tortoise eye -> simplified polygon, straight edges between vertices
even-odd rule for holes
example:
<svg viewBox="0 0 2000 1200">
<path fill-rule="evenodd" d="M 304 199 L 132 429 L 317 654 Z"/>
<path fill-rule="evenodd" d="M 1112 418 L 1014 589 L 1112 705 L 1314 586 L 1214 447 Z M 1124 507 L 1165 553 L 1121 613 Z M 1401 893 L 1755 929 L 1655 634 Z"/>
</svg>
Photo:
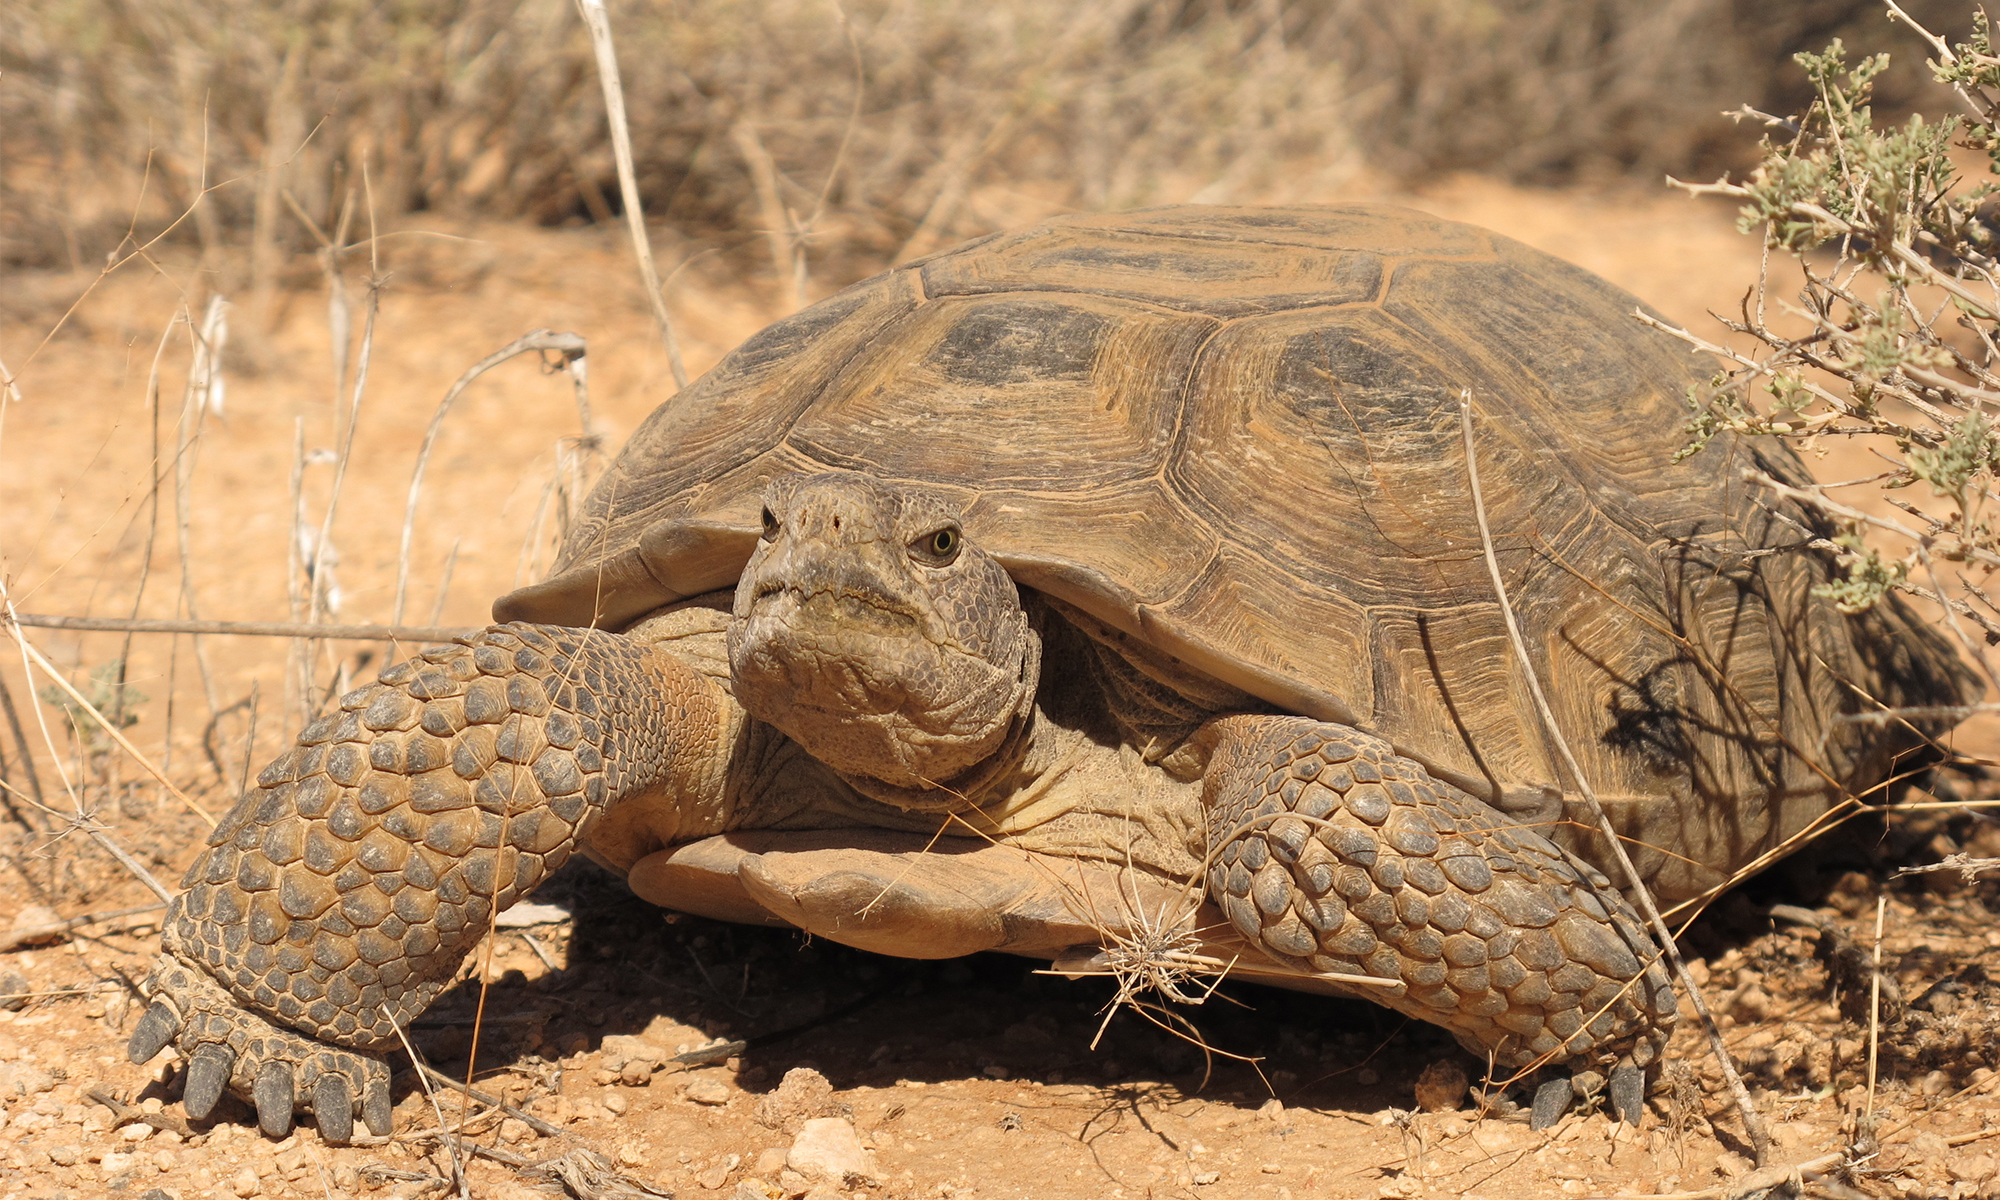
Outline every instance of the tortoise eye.
<svg viewBox="0 0 2000 1200">
<path fill-rule="evenodd" d="M 956 527 L 946 526 L 920 538 L 912 546 L 918 557 L 935 566 L 949 565 L 956 557 L 962 545 L 962 535 Z"/>
<path fill-rule="evenodd" d="M 780 524 L 774 513 L 767 507 L 762 510 L 762 541 L 773 541 L 780 531 Z"/>
</svg>

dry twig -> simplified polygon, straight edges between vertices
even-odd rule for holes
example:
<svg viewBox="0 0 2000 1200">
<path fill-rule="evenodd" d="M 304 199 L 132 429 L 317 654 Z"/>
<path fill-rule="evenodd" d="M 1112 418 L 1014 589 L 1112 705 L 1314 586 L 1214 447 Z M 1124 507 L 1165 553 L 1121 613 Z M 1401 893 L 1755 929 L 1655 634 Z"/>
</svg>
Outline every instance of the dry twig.
<svg viewBox="0 0 2000 1200">
<path fill-rule="evenodd" d="M 1626 878 L 1627 885 L 1708 1033 L 1711 1047 L 1731 1092 L 1760 1167 L 1768 1165 L 1770 1146 L 1768 1135 L 1723 1039 L 1721 1031 L 1680 954 L 1676 939 L 1660 914 L 1647 885 L 1637 871 L 1576 758 L 1546 698 L 1534 664 L 1521 635 L 1508 598 L 1490 532 L 1479 479 L 1469 392 L 1462 391 L 1459 400 L 1460 423 L 1468 478 L 1485 560 L 1514 652 L 1541 720 L 1564 762 L 1586 806 Z"/>
<path fill-rule="evenodd" d="M 665 302 L 663 286 L 656 267 L 635 178 L 632 147 L 625 105 L 623 88 L 604 0 L 575 0 L 590 35 L 604 95 L 624 208 L 642 279 L 676 386 L 684 389 L 689 381 Z"/>
</svg>

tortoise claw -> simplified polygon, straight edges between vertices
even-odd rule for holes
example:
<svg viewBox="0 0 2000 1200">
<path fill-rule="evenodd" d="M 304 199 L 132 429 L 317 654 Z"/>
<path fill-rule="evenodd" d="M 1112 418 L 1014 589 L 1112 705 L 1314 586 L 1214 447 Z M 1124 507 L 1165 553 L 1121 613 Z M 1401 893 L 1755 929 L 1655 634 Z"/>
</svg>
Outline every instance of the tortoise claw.
<svg viewBox="0 0 2000 1200">
<path fill-rule="evenodd" d="M 392 1132 L 392 1106 L 388 1080 L 385 1071 L 382 1076 L 370 1080 L 363 1103 L 361 1113 L 364 1124 L 372 1135 L 386 1137 Z"/>
<path fill-rule="evenodd" d="M 1535 1088 L 1531 1107 L 1530 1124 L 1531 1129 L 1538 1130 L 1546 1129 L 1556 1124 L 1567 1109 L 1573 1097 L 1573 1085 L 1569 1075 L 1563 1074 L 1545 1080 Z"/>
<path fill-rule="evenodd" d="M 171 1042 L 180 1029 L 181 1022 L 174 1010 L 164 1002 L 154 1001 L 137 1023 L 129 1040 L 127 1050 L 129 1061 L 134 1064 L 142 1064 L 150 1060 Z"/>
<path fill-rule="evenodd" d="M 253 1097 L 258 1114 L 260 1130 L 270 1137 L 279 1138 L 288 1133 L 292 1124 L 295 1091 L 291 1064 L 280 1061 L 269 1061 L 260 1068 L 253 1085 Z"/>
<path fill-rule="evenodd" d="M 320 1042 L 243 1006 L 198 967 L 164 954 L 139 989 L 155 1003 L 136 1025 L 128 1050 L 136 1061 L 169 1039 L 187 1060 L 183 1103 L 190 1119 L 207 1120 L 224 1091 L 233 1091 L 254 1103 L 260 1128 L 271 1137 L 281 1137 L 292 1128 L 295 1110 L 305 1104 L 312 1106 L 329 1141 L 346 1141 L 352 1136 L 356 1096 L 367 1096 L 364 1114 L 373 1129 L 386 1134 L 390 1121 L 389 1069 L 377 1055 Z"/>
<path fill-rule="evenodd" d="M 1609 1075 L 1608 1090 L 1611 1107 L 1618 1119 L 1636 1127 L 1640 1124 L 1644 1103 L 1644 1072 L 1642 1068 L 1632 1065 L 1622 1065 L 1612 1069 Z"/>
<path fill-rule="evenodd" d="M 235 1058 L 235 1053 L 222 1044 L 204 1042 L 194 1050 L 188 1065 L 183 1096 L 183 1105 L 190 1119 L 198 1121 L 206 1120 L 215 1109 L 229 1080 Z"/>
<path fill-rule="evenodd" d="M 338 1075 L 324 1074 L 319 1078 L 312 1091 L 312 1105 L 321 1138 L 332 1143 L 345 1143 L 351 1140 L 353 1132 L 353 1099 L 346 1081 Z"/>
</svg>

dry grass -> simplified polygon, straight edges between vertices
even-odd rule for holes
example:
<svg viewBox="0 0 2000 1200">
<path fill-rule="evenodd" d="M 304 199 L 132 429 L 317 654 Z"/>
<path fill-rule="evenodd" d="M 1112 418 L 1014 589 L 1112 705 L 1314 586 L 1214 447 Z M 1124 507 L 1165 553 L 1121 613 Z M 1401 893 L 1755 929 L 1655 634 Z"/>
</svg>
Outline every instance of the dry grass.
<svg viewBox="0 0 2000 1200">
<path fill-rule="evenodd" d="M 1801 83 L 1785 55 L 1864 21 L 1872 44 L 1885 37 L 1865 0 L 1418 0 L 1183 0 L 1179 3 L 937 0 L 707 0 L 696 5 L 611 4 L 632 118 L 639 190 L 657 226 L 773 261 L 781 278 L 801 265 L 843 281 L 1042 207 L 1117 208 L 1171 200 L 1299 197 L 1366 167 L 1406 182 L 1466 170 L 1537 182 L 1616 173 L 1694 172 L 1743 161 L 1753 136 L 1718 115 L 1745 100 L 1782 111 Z M 54 0 L 0 10 L 0 264 L 81 266 L 98 262 L 130 232 L 149 235 L 219 185 L 175 234 L 204 248 L 223 291 L 267 293 L 292 249 L 312 244 L 292 208 L 332 230 L 370 169 L 383 218 L 416 211 L 558 222 L 613 218 L 620 196 L 588 38 L 570 0 L 446 0 L 420 5 L 190 0 L 136 6 L 107 0 Z M 1933 0 L 1926 15 L 1955 32 L 1965 17 L 1958 4 Z M 244 264 L 221 252 L 247 246 Z"/>
</svg>

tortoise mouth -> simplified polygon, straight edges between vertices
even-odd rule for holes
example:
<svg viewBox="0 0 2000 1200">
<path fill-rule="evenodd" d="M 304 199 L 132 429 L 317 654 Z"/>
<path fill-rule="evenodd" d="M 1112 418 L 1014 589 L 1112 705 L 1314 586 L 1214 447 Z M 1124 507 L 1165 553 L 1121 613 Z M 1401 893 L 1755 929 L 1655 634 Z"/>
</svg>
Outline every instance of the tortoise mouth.
<svg viewBox="0 0 2000 1200">
<path fill-rule="evenodd" d="M 918 606 L 873 587 L 848 582 L 832 583 L 800 583 L 774 579 L 755 583 L 749 619 L 772 618 L 802 632 L 814 626 L 849 634 L 865 630 L 878 636 L 921 635 L 926 625 Z"/>
</svg>

